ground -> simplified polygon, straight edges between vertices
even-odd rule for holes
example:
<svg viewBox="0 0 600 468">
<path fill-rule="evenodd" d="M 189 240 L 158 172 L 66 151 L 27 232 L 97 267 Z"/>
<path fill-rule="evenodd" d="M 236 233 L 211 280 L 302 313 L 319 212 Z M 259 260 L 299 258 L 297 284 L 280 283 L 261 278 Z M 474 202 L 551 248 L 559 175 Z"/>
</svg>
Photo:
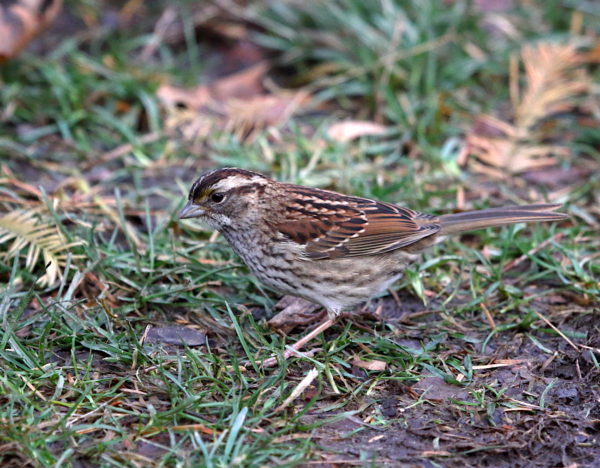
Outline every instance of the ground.
<svg viewBox="0 0 600 468">
<path fill-rule="evenodd" d="M 115 2 L 66 2 L 52 26 L 0 69 L 0 459 L 1 466 L 155 466 L 260 467 L 267 466 L 600 467 L 600 108 L 598 99 L 600 10 L 593 2 L 430 1 L 420 3 L 341 1 L 313 2 Z M 281 353 L 313 325 L 272 328 L 272 316 L 289 307 L 315 315 L 320 310 L 261 287 L 221 237 L 177 216 L 192 182 L 203 170 L 227 165 L 262 171 L 284 180 L 398 203 L 434 214 L 518 203 L 560 202 L 571 219 L 558 223 L 483 230 L 452 238 L 425 252 L 392 289 L 349 314 L 306 348 L 306 354 L 265 369 L 258 361 Z"/>
</svg>

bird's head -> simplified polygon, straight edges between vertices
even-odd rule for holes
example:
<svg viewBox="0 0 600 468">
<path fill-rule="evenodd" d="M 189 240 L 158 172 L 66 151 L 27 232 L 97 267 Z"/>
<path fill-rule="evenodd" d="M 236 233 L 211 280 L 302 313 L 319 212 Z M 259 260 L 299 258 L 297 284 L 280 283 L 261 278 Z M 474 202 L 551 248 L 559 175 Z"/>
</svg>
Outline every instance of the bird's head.
<svg viewBox="0 0 600 468">
<path fill-rule="evenodd" d="M 271 180 L 259 173 L 236 168 L 225 168 L 212 171 L 200 176 L 192 186 L 190 190 L 187 203 L 179 214 L 179 219 L 197 218 L 214 229 L 220 230 L 229 226 L 237 226 L 255 222 L 257 214 L 256 209 L 261 206 L 261 198 L 264 194 L 267 185 Z"/>
</svg>

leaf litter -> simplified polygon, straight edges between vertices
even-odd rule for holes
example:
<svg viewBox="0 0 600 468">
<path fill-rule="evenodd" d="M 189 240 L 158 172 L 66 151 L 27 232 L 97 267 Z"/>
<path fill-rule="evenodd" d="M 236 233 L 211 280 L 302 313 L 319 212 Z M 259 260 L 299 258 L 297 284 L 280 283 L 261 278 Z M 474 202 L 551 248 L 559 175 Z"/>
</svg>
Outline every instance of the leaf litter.
<svg viewBox="0 0 600 468">
<path fill-rule="evenodd" d="M 1 2 L 0 7 L 0 64 L 17 56 L 27 45 L 31 40 L 39 34 L 50 24 L 54 21 L 62 6 L 62 0 L 20 0 L 13 2 Z"/>
<path fill-rule="evenodd" d="M 292 116 L 309 103 L 310 94 L 304 90 L 284 90 L 278 89 L 268 90 L 265 85 L 266 73 L 270 66 L 265 62 L 261 62 L 246 69 L 192 89 L 184 89 L 164 83 L 157 91 L 157 95 L 165 107 L 167 113 L 166 124 L 167 130 L 177 133 L 185 139 L 193 142 L 202 141 L 213 132 L 218 131 L 231 133 L 241 140 L 251 140 L 265 128 L 282 125 Z"/>
</svg>

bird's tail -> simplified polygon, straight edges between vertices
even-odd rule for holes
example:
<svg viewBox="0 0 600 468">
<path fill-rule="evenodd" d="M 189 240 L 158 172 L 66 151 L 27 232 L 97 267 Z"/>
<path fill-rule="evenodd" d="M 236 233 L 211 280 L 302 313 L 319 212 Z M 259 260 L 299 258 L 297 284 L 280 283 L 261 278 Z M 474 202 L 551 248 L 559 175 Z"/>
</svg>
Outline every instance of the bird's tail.
<svg viewBox="0 0 600 468">
<path fill-rule="evenodd" d="M 443 236 L 457 233 L 485 228 L 512 224 L 526 222 L 560 221 L 568 218 L 568 214 L 553 212 L 562 204 L 534 204 L 509 207 L 495 208 L 465 212 L 461 213 L 444 215 L 440 216 L 439 220 L 441 227 L 439 234 Z"/>
</svg>

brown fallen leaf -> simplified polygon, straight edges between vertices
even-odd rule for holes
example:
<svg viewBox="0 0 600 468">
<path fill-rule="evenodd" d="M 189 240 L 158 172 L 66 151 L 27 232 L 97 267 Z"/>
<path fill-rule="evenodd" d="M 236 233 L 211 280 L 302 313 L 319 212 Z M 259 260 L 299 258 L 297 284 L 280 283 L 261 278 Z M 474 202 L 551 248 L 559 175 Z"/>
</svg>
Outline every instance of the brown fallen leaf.
<svg viewBox="0 0 600 468">
<path fill-rule="evenodd" d="M 183 346 L 197 346 L 206 344 L 206 334 L 202 332 L 189 327 L 179 326 L 160 326 L 150 328 L 147 333 L 145 338 L 145 342 L 154 344 L 161 343 Z"/>
<path fill-rule="evenodd" d="M 421 453 L 421 457 L 429 458 L 438 457 L 448 457 L 453 455 L 448 451 L 444 450 L 427 450 L 429 451 L 424 451 Z"/>
<path fill-rule="evenodd" d="M 468 395 L 468 390 L 463 387 L 446 383 L 443 378 L 435 376 L 426 376 L 411 387 L 417 393 L 427 399 L 434 400 L 446 400 L 450 398 L 457 399 L 465 399 Z"/>
<path fill-rule="evenodd" d="M 86 272 L 83 279 L 78 286 L 77 290 L 81 295 L 87 299 L 89 304 L 92 304 L 97 301 L 102 301 L 107 310 L 111 310 L 118 307 L 120 304 L 120 300 L 115 297 L 110 291 L 109 284 L 92 272 Z"/>
<path fill-rule="evenodd" d="M 363 360 L 357 357 L 354 357 L 351 363 L 354 366 L 368 370 L 373 371 L 384 371 L 387 367 L 387 362 L 378 360 L 373 360 L 369 361 Z"/>
<path fill-rule="evenodd" d="M 167 112 L 166 127 L 172 131 L 176 131 L 189 141 L 201 140 L 216 130 L 232 132 L 241 139 L 250 139 L 259 131 L 270 126 L 276 126 L 284 123 L 300 108 L 308 102 L 309 93 L 305 90 L 268 92 L 263 83 L 268 67 L 265 61 L 206 85 L 201 85 L 192 89 L 184 89 L 165 84 L 158 89 L 157 95 L 164 105 Z"/>
<path fill-rule="evenodd" d="M 553 165 L 557 163 L 556 155 L 566 157 L 570 155 L 570 150 L 566 147 L 558 145 L 536 144 L 521 138 L 519 129 L 513 125 L 489 115 L 481 115 L 476 120 L 472 130 L 467 135 L 467 146 L 469 154 L 478 158 L 470 161 L 472 168 L 478 172 L 495 177 L 500 177 L 505 173 L 515 174 L 530 170 Z"/>
<path fill-rule="evenodd" d="M 0 4 L 0 63 L 4 62 L 14 57 L 37 35 L 55 19 L 62 5 L 62 0 L 19 0 L 15 2 L 10 2 L 6 5 Z"/>
<path fill-rule="evenodd" d="M 341 143 L 345 143 L 357 138 L 364 136 L 375 136 L 384 134 L 386 130 L 385 126 L 374 122 L 364 121 L 351 121 L 340 122 L 331 125 L 327 131 L 327 136 L 333 140 Z"/>
<path fill-rule="evenodd" d="M 536 46 L 525 47 L 522 52 L 522 59 L 526 75 L 527 85 L 522 98 L 515 108 L 516 127 L 525 129 L 530 128 L 543 119 L 554 114 L 571 111 L 575 105 L 574 98 L 586 92 L 591 85 L 591 81 L 583 69 L 575 70 L 585 63 L 585 56 L 577 50 L 576 46 L 571 44 L 564 45 L 551 43 L 541 43 Z"/>
<path fill-rule="evenodd" d="M 586 55 L 586 60 L 592 63 L 600 63 L 600 41 L 598 41 L 591 49 Z"/>
<path fill-rule="evenodd" d="M 206 85 L 201 85 L 192 89 L 184 89 L 169 85 L 161 85 L 156 94 L 164 104 L 170 107 L 185 107 L 197 110 L 201 110 L 205 106 L 211 105 L 215 107 L 230 99 L 242 99 L 262 94 L 266 91 L 262 83 L 268 68 L 266 62 L 259 62 L 258 64 L 222 78 Z"/>
<path fill-rule="evenodd" d="M 249 138 L 253 137 L 258 131 L 268 127 L 280 125 L 284 123 L 300 108 L 308 102 L 309 95 L 308 91 L 301 90 L 297 91 L 287 91 L 274 95 L 262 95 L 244 100 L 232 99 L 226 102 L 226 112 L 228 119 L 226 129 L 236 133 L 239 139 Z"/>
<path fill-rule="evenodd" d="M 594 168 L 588 166 L 584 167 L 578 167 L 574 166 L 566 167 L 550 167 L 530 172 L 524 172 L 523 177 L 527 182 L 535 184 L 544 185 L 549 188 L 556 189 L 569 185 L 579 184 L 581 180 L 586 180 L 593 173 Z"/>
</svg>

